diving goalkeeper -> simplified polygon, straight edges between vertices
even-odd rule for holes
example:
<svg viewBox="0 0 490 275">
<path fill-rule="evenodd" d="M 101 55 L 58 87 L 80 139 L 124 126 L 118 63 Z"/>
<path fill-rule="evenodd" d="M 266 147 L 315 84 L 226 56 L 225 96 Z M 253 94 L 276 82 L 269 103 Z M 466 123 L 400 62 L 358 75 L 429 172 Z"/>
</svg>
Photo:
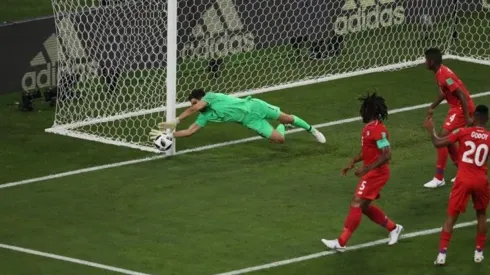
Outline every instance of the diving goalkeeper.
<svg viewBox="0 0 490 275">
<path fill-rule="evenodd" d="M 266 102 L 252 97 L 240 98 L 220 93 L 206 92 L 202 89 L 197 89 L 192 91 L 188 97 L 192 105 L 182 113 L 173 121 L 158 124 L 159 130 L 152 130 L 150 134 L 152 139 L 161 134 L 167 129 L 174 130 L 180 122 L 195 113 L 200 112 L 196 120 L 188 129 L 173 132 L 172 136 L 175 138 L 188 137 L 194 134 L 202 128 L 206 126 L 208 122 L 233 122 L 238 123 L 254 131 L 261 136 L 275 143 L 284 143 L 285 139 L 285 134 L 287 125 L 292 125 L 304 129 L 313 135 L 319 143 L 326 143 L 324 135 L 302 119 L 296 116 L 287 114 L 281 112 L 279 107 L 274 106 Z M 274 129 L 267 120 L 275 120 L 281 123 Z"/>
</svg>

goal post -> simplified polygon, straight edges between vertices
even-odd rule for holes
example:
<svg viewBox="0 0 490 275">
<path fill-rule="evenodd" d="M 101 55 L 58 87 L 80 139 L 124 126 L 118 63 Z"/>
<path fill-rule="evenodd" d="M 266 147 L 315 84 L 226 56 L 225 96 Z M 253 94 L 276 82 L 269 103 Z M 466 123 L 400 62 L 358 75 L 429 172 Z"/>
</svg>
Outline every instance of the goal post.
<svg viewBox="0 0 490 275">
<path fill-rule="evenodd" d="M 312 1 L 294 0 L 255 1 L 250 0 L 52 0 L 58 41 L 57 87 L 58 91 L 54 123 L 48 132 L 158 153 L 148 138 L 148 132 L 161 121 L 174 119 L 179 108 L 190 106 L 185 96 L 194 88 L 203 88 L 241 96 L 257 94 L 371 73 L 402 69 L 424 63 L 423 52 L 425 48 L 437 46 L 446 52 L 445 58 L 490 65 L 490 0 L 316 0 Z"/>
</svg>

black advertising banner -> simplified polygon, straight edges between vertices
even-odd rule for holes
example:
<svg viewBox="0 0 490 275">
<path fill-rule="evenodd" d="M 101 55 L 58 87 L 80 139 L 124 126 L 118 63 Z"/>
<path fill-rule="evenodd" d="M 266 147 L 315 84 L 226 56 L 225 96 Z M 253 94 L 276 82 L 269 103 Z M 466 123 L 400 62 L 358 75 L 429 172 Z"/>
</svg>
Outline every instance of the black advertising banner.
<svg viewBox="0 0 490 275">
<path fill-rule="evenodd" d="M 38 87 L 42 88 L 56 85 L 57 41 L 54 32 L 54 22 L 52 18 L 45 18 L 31 21 L 0 26 L 0 94 L 11 92 L 18 92 L 24 90 L 31 90 Z"/>
<path fill-rule="evenodd" d="M 455 10 L 490 12 L 490 0 L 281 0 L 257 1 L 253 0 L 180 0 L 178 11 L 178 60 L 197 59 L 212 59 L 290 43 L 292 37 L 305 37 L 313 41 L 354 34 L 369 30 L 387 28 L 398 25 L 420 23 L 422 17 L 429 17 L 435 23 L 452 18 Z M 76 74 L 81 79 L 114 72 L 160 68 L 165 66 L 166 54 L 166 0 L 130 0 L 118 1 L 118 5 L 106 5 L 75 13 L 63 13 L 56 17 L 0 26 L 0 78 L 0 93 L 37 89 L 56 85 L 57 67 L 59 76 Z"/>
</svg>

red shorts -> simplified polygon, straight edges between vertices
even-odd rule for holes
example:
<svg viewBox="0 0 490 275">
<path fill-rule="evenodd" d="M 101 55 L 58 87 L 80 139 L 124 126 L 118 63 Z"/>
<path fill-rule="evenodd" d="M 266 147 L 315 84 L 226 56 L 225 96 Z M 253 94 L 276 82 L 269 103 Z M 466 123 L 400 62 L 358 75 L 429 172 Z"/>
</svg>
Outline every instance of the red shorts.
<svg viewBox="0 0 490 275">
<path fill-rule="evenodd" d="M 461 181 L 457 179 L 452 188 L 450 195 L 448 206 L 448 216 L 454 216 L 460 213 L 464 213 L 468 202 L 470 197 L 472 198 L 473 204 L 475 210 L 486 210 L 488 206 L 490 201 L 489 194 L 489 187 L 488 183 L 486 179 L 477 181 L 477 180 L 468 181 L 468 182 Z"/>
<path fill-rule="evenodd" d="M 383 169 L 383 171 L 372 171 L 368 173 L 361 178 L 354 195 L 361 198 L 371 200 L 375 200 L 380 198 L 380 192 L 389 179 L 390 175 L 389 169 Z"/>
<path fill-rule="evenodd" d="M 465 119 L 463 110 L 459 108 L 452 108 L 449 110 L 443 125 L 442 128 L 448 130 L 446 131 L 451 132 L 455 130 L 466 126 L 466 121 Z M 470 116 L 473 116 L 472 112 L 470 112 Z"/>
</svg>

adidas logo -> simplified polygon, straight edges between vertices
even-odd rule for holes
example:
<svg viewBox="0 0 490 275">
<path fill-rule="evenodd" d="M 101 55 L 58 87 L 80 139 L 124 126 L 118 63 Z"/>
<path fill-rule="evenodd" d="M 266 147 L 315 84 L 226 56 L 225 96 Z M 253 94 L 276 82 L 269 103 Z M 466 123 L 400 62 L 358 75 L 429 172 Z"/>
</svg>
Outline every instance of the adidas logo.
<svg viewBox="0 0 490 275">
<path fill-rule="evenodd" d="M 28 72 L 23 75 L 21 82 L 22 89 L 25 91 L 33 90 L 37 88 L 43 88 L 56 86 L 57 76 L 57 64 L 58 60 L 57 51 L 57 39 L 55 34 L 52 34 L 43 44 L 43 50 L 36 55 L 30 62 L 30 66 L 33 68 L 40 69 Z"/>
<path fill-rule="evenodd" d="M 342 35 L 359 32 L 371 29 L 376 29 L 382 27 L 390 27 L 394 25 L 399 25 L 405 22 L 405 8 L 402 6 L 397 6 L 394 0 L 345 0 L 344 4 L 342 8 L 343 13 L 346 13 L 350 15 L 338 16 L 334 24 L 335 34 Z"/>
<path fill-rule="evenodd" d="M 30 61 L 30 65 L 33 70 L 25 73 L 22 78 L 21 82 L 21 86 L 24 91 L 28 91 L 38 89 L 57 86 L 57 69 L 59 61 L 69 62 L 69 68 L 66 73 L 71 74 L 77 73 L 80 74 L 80 80 L 84 80 L 89 76 L 93 76 L 97 75 L 98 64 L 95 62 L 88 62 L 89 59 L 84 50 L 81 42 L 73 25 L 69 19 L 62 19 L 58 24 L 58 30 L 65 43 L 59 45 L 62 49 L 58 57 L 58 37 L 53 33 L 43 44 L 43 49 Z"/>
<path fill-rule="evenodd" d="M 254 35 L 249 32 L 243 32 L 245 28 L 232 0 L 218 0 L 209 8 L 208 8 L 196 25 L 192 30 L 192 35 L 196 40 L 185 44 L 180 54 L 183 58 L 218 58 L 233 54 L 251 51 L 255 49 L 255 42 Z"/>
</svg>

